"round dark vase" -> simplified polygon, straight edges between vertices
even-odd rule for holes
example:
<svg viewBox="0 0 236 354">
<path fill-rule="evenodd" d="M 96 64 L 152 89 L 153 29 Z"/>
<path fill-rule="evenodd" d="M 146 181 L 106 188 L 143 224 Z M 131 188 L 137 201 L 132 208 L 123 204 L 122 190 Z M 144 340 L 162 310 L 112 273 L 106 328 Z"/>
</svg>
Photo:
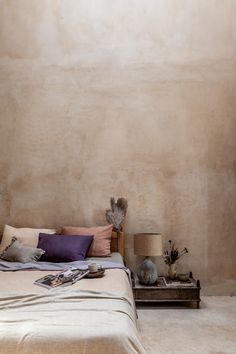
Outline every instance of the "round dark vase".
<svg viewBox="0 0 236 354">
<path fill-rule="evenodd" d="M 155 265 L 149 257 L 146 257 L 142 264 L 138 267 L 137 271 L 137 275 L 140 283 L 146 285 L 150 285 L 154 284 L 157 280 L 158 276 L 157 269 Z"/>
</svg>

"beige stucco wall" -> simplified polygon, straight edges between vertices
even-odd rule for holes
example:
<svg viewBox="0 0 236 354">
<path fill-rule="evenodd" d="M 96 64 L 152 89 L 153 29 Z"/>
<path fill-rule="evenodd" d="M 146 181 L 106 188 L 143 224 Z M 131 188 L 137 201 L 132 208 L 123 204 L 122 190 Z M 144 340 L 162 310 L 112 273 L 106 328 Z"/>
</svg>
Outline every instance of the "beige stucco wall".
<svg viewBox="0 0 236 354">
<path fill-rule="evenodd" d="M 129 206 L 125 227 L 127 233 L 126 250 L 128 264 L 133 268 L 136 260 L 132 249 L 134 232 L 162 231 L 165 240 L 174 239 L 180 247 L 187 246 L 190 252 L 180 263 L 179 270 L 191 270 L 202 282 L 206 294 L 235 294 L 236 268 L 236 186 L 235 182 L 236 110 L 236 0 L 83 0 L 14 0 L 0 0 L 0 225 L 7 223 L 17 226 L 59 226 L 65 224 L 101 224 L 105 223 L 104 212 L 109 206 L 109 196 L 122 196 L 128 198 Z M 157 264 L 164 271 L 163 262 L 157 258 Z"/>
</svg>

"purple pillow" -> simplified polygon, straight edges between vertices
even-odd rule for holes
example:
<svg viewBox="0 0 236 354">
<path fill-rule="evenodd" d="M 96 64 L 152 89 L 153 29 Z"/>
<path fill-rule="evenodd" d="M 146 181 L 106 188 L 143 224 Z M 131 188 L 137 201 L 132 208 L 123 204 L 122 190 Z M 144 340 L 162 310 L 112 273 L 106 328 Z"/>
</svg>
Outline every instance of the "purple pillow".
<svg viewBox="0 0 236 354">
<path fill-rule="evenodd" d="M 70 235 L 59 235 L 55 234 L 51 235 L 49 234 L 39 233 L 39 239 L 38 243 L 37 248 L 40 248 L 46 252 L 40 259 L 40 261 L 55 262 L 70 262 L 78 260 L 84 260 L 87 252 L 93 240 L 93 236 L 89 235 L 88 236 Z"/>
</svg>

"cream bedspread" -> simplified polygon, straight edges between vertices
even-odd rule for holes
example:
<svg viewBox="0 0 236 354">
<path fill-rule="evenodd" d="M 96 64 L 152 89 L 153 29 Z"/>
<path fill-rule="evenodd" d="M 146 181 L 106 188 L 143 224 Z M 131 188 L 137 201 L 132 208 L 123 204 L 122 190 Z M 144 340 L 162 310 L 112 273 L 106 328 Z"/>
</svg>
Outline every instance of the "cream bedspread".
<svg viewBox="0 0 236 354">
<path fill-rule="evenodd" d="M 55 352 L 59 354 L 125 354 L 146 353 L 139 341 L 136 326 L 136 317 L 131 288 L 129 284 L 127 275 L 122 269 L 107 269 L 103 278 L 97 279 L 83 279 L 71 286 L 63 288 L 50 290 L 34 285 L 33 281 L 44 275 L 52 272 L 32 271 L 0 272 L 0 282 L 1 286 L 0 295 L 0 354 L 51 354 Z"/>
</svg>

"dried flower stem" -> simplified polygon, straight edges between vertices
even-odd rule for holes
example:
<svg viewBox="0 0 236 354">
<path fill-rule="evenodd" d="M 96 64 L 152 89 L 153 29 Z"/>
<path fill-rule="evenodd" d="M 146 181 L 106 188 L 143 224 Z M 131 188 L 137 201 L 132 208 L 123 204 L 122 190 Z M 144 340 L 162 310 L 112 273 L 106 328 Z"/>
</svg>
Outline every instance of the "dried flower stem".
<svg viewBox="0 0 236 354">
<path fill-rule="evenodd" d="M 174 246 L 176 244 L 171 242 L 173 241 L 169 240 L 169 246 L 167 250 L 165 250 L 163 256 L 165 263 L 169 265 L 173 264 L 185 254 L 189 252 L 188 251 L 186 247 L 179 252 L 178 248 Z"/>
</svg>

